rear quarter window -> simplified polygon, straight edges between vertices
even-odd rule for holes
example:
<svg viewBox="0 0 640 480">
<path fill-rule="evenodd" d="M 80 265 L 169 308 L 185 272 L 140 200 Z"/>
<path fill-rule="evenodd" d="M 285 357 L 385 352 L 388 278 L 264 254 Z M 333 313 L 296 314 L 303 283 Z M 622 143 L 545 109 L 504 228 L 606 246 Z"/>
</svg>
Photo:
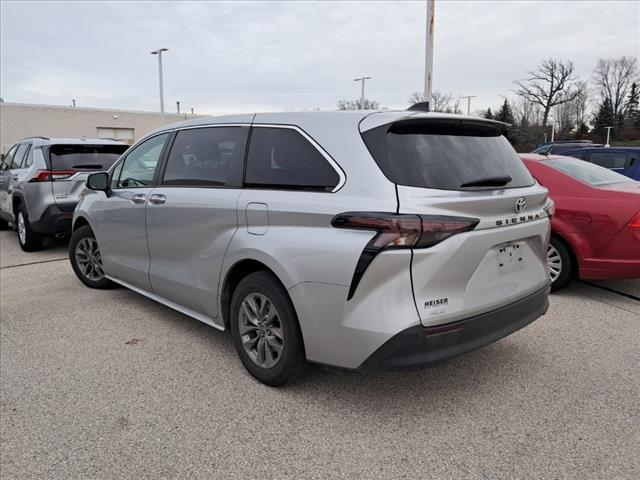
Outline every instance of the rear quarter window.
<svg viewBox="0 0 640 480">
<path fill-rule="evenodd" d="M 331 191 L 340 183 L 340 178 L 336 170 L 316 147 L 309 142 L 301 133 L 294 129 L 289 128 L 253 127 L 251 135 L 244 182 L 247 186 L 254 187 L 302 190 Z"/>
<path fill-rule="evenodd" d="M 530 186 L 534 184 L 534 180 L 515 151 L 504 136 L 493 127 L 410 123 L 406 122 L 378 127 L 362 133 L 363 139 L 374 159 L 387 178 L 397 184 L 416 187 L 451 190 L 465 190 L 461 185 L 488 178 L 510 176 L 511 180 L 505 186 L 491 188 L 512 188 Z"/>
</svg>

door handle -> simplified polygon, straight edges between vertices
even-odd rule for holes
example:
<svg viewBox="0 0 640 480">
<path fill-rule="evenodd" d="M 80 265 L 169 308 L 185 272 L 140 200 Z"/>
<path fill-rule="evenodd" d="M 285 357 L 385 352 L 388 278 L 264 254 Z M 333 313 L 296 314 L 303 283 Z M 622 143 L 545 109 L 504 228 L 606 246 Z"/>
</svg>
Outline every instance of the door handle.
<svg viewBox="0 0 640 480">
<path fill-rule="evenodd" d="M 130 199 L 132 203 L 137 204 L 141 204 L 145 203 L 146 199 L 146 195 L 144 194 L 135 194 Z"/>
<path fill-rule="evenodd" d="M 149 196 L 149 203 L 153 205 L 161 205 L 165 203 L 166 199 L 165 195 L 161 194 L 152 194 L 150 195 Z"/>
</svg>

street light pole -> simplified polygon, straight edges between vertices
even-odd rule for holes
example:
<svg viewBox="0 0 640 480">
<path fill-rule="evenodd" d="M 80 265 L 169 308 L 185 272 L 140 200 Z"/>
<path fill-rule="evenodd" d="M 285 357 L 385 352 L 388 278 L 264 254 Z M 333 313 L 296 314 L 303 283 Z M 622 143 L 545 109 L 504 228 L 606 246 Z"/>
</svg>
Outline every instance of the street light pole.
<svg viewBox="0 0 640 480">
<path fill-rule="evenodd" d="M 373 77 L 367 77 L 363 76 L 355 79 L 353 80 L 357 82 L 359 81 L 362 82 L 361 85 L 361 98 L 360 109 L 364 109 L 365 93 L 365 81 L 372 78 Z"/>
<path fill-rule="evenodd" d="M 163 79 L 162 53 L 169 50 L 166 48 L 160 48 L 149 53 L 153 55 L 158 55 L 158 60 L 159 82 L 159 88 L 160 104 L 161 120 L 162 124 L 166 123 L 165 122 L 164 107 Z"/>
<path fill-rule="evenodd" d="M 468 95 L 470 96 L 462 96 L 458 98 L 463 99 L 465 99 L 465 97 L 468 101 L 467 115 L 471 115 L 470 114 L 471 98 L 475 98 L 478 96 L 474 96 Z"/>
<path fill-rule="evenodd" d="M 425 55 L 424 101 L 428 103 L 429 108 L 431 108 L 433 67 L 433 52 L 434 28 L 435 0 L 427 0 L 426 5 L 427 9 L 426 16 L 426 30 Z"/>
<path fill-rule="evenodd" d="M 605 147 L 610 147 L 610 130 L 615 127 L 611 126 L 607 126 L 603 128 L 606 128 L 607 130 L 607 137 Z"/>
</svg>

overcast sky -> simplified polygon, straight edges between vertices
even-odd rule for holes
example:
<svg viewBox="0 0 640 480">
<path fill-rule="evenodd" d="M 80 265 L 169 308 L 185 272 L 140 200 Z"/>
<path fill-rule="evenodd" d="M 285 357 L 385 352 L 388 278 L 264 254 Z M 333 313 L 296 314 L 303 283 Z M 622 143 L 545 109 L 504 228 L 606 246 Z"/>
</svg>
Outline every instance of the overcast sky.
<svg viewBox="0 0 640 480">
<path fill-rule="evenodd" d="M 374 77 L 366 83 L 367 96 L 390 108 L 406 108 L 410 93 L 423 90 L 426 2 L 193 2 L 13 2 L 1 1 L 1 95 L 6 102 L 69 105 L 74 97 L 79 106 L 148 110 L 159 110 L 157 59 L 148 53 L 159 46 L 171 49 L 164 58 L 166 111 L 175 111 L 175 100 L 180 100 L 184 111 L 193 105 L 197 113 L 213 113 L 294 110 L 308 108 L 335 109 L 337 99 L 356 99 L 361 93 L 354 78 L 363 75 Z M 552 56 L 573 61 L 579 75 L 588 78 L 598 58 L 640 54 L 640 1 L 469 2 L 437 0 L 435 20 L 434 88 L 458 95 L 477 95 L 471 110 L 499 105 L 517 80 L 544 58 Z"/>
</svg>

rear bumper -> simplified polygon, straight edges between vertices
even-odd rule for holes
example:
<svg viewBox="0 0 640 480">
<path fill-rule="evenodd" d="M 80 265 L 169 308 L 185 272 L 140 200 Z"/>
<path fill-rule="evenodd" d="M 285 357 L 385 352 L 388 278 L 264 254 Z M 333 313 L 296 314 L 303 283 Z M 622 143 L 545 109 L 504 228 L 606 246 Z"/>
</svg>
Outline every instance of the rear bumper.
<svg viewBox="0 0 640 480">
<path fill-rule="evenodd" d="M 35 232 L 42 234 L 50 234 L 70 232 L 71 230 L 73 213 L 76 203 L 72 204 L 65 204 L 51 205 L 46 208 L 38 220 L 34 221 L 30 219 L 31 227 Z"/>
<path fill-rule="evenodd" d="M 535 293 L 502 308 L 480 315 L 452 323 L 430 327 L 415 326 L 398 333 L 375 351 L 357 370 L 364 371 L 398 371 L 418 369 L 439 363 L 445 360 L 479 348 L 502 338 L 524 327 L 546 313 L 549 307 L 548 296 L 550 287 L 545 287 Z"/>
</svg>

